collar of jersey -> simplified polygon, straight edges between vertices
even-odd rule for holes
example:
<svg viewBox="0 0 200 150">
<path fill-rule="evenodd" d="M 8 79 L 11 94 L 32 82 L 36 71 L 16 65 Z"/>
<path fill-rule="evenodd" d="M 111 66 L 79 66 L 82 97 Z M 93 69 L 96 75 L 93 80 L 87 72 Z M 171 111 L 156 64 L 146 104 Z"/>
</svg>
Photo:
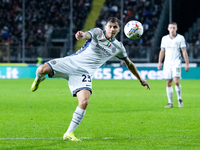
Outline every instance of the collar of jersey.
<svg viewBox="0 0 200 150">
<path fill-rule="evenodd" d="M 107 39 L 106 35 L 106 31 L 104 30 L 103 32 L 106 39 L 110 41 L 111 42 L 115 40 L 115 38 L 111 40 Z"/>
<path fill-rule="evenodd" d="M 176 38 L 178 34 L 178 32 L 173 39 L 170 37 L 170 33 L 169 36 L 171 40 L 172 40 Z"/>
</svg>

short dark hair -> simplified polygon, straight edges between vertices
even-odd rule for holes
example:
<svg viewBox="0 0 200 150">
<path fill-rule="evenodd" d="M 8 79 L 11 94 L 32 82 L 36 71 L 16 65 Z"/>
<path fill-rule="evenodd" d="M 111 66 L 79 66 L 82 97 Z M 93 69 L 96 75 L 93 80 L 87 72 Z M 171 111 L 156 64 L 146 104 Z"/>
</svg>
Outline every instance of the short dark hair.
<svg viewBox="0 0 200 150">
<path fill-rule="evenodd" d="M 170 22 L 169 25 L 172 24 L 178 26 L 176 22 Z"/>
<path fill-rule="evenodd" d="M 111 17 L 107 19 L 106 24 L 109 22 L 116 23 L 117 22 L 120 28 L 121 24 L 121 21 L 117 18 L 115 17 Z"/>
</svg>

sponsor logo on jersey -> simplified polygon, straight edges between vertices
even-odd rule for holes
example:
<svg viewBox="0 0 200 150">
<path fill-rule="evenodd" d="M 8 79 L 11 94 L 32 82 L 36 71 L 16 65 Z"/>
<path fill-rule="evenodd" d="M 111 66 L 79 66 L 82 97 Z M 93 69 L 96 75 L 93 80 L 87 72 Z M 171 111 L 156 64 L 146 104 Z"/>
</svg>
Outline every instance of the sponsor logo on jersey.
<svg viewBox="0 0 200 150">
<path fill-rule="evenodd" d="M 102 39 L 98 41 L 103 42 L 108 41 L 105 39 Z"/>
<path fill-rule="evenodd" d="M 105 55 L 110 56 L 112 55 L 105 49 L 98 44 L 97 43 L 96 47 L 103 51 Z"/>
</svg>

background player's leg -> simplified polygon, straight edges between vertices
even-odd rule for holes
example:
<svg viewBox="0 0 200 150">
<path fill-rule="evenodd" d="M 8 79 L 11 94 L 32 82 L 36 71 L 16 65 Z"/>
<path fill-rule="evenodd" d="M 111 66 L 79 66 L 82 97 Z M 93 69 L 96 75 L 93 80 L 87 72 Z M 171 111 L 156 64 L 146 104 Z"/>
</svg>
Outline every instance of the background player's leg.
<svg viewBox="0 0 200 150">
<path fill-rule="evenodd" d="M 181 84 L 180 83 L 180 79 L 178 78 L 174 78 L 175 86 L 175 90 L 177 95 L 178 103 L 179 107 L 183 107 L 182 97 L 181 93 L 182 94 Z"/>
<path fill-rule="evenodd" d="M 175 89 L 177 96 L 178 101 L 179 99 L 183 99 L 181 97 L 181 88 L 180 79 L 178 78 L 174 78 L 175 85 Z"/>
<path fill-rule="evenodd" d="M 173 93 L 172 80 L 167 80 L 167 85 L 166 90 L 168 101 L 168 105 L 164 107 L 167 108 L 173 107 Z"/>
</svg>

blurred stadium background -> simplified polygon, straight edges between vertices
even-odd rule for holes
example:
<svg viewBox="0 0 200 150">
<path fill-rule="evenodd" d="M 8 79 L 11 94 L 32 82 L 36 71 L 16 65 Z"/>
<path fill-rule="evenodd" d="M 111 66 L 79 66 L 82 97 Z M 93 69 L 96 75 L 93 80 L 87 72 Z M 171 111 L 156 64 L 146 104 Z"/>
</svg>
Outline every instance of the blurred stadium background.
<svg viewBox="0 0 200 150">
<path fill-rule="evenodd" d="M 157 63 L 160 46 L 161 37 L 165 34 L 168 34 L 167 27 L 169 22 L 174 21 L 178 23 L 178 33 L 184 35 L 187 43 L 187 49 L 189 57 L 191 63 L 196 63 L 198 66 L 200 62 L 200 1 L 196 0 L 191 1 L 185 0 L 46 0 L 42 1 L 38 0 L 1 0 L 0 5 L 0 63 L 19 63 L 36 64 L 38 61 L 42 63 L 51 59 L 65 56 L 71 54 L 80 49 L 84 42 L 85 41 L 75 41 L 74 34 L 79 30 L 85 31 L 95 27 L 103 28 L 105 24 L 105 20 L 110 16 L 114 16 L 118 18 L 123 22 L 122 27 L 130 20 L 138 20 L 144 25 L 144 34 L 140 39 L 132 41 L 126 38 L 123 32 L 120 33 L 117 38 L 123 42 L 126 49 L 131 60 L 136 63 Z M 113 58 L 104 65 L 107 66 L 118 63 L 120 66 L 120 61 Z"/>
</svg>

